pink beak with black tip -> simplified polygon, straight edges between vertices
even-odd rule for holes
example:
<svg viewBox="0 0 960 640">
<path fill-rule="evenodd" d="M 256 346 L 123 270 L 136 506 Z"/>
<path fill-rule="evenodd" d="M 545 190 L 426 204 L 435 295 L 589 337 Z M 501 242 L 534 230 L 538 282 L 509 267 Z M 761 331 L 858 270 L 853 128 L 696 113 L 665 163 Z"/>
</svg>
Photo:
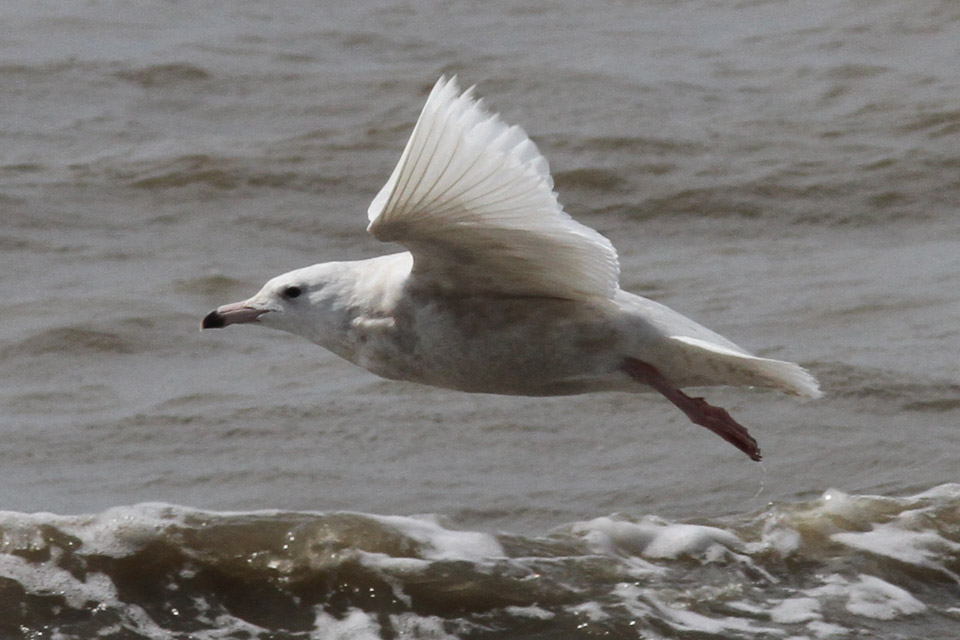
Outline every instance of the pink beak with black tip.
<svg viewBox="0 0 960 640">
<path fill-rule="evenodd" d="M 257 322 L 259 317 L 268 311 L 264 309 L 257 309 L 247 306 L 247 301 L 229 304 L 219 307 L 208 314 L 202 319 L 201 329 L 223 328 L 232 324 L 236 324 Z"/>
</svg>

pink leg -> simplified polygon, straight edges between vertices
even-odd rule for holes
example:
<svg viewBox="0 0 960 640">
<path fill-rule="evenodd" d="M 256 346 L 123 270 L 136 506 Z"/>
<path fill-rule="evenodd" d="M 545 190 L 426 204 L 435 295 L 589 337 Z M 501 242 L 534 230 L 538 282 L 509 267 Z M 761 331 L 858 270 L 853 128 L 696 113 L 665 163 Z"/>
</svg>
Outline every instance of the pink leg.
<svg viewBox="0 0 960 640">
<path fill-rule="evenodd" d="M 745 453 L 754 461 L 761 461 L 761 453 L 756 441 L 745 428 L 734 420 L 725 409 L 711 405 L 702 398 L 691 398 L 661 375 L 655 367 L 643 361 L 629 357 L 624 359 L 622 369 L 638 382 L 649 385 L 664 396 L 684 412 L 693 423 L 709 429 Z"/>
</svg>

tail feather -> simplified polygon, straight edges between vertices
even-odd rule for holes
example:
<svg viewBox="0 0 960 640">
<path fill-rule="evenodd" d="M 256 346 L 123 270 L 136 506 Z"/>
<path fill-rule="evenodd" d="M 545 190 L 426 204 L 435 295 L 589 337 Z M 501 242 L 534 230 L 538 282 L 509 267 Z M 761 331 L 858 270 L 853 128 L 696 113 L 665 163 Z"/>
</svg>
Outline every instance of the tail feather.
<svg viewBox="0 0 960 640">
<path fill-rule="evenodd" d="M 771 381 L 776 388 L 791 394 L 809 398 L 821 398 L 823 394 L 815 377 L 806 370 L 794 363 L 777 360 L 761 358 L 755 358 L 754 362 L 759 373 L 767 380 Z"/>
<path fill-rule="evenodd" d="M 823 396 L 816 378 L 800 366 L 790 362 L 758 357 L 721 346 L 700 339 L 682 336 L 672 336 L 671 339 L 698 350 L 699 354 L 710 366 L 706 368 L 715 370 L 718 376 L 723 378 L 709 383 L 773 388 L 789 394 L 810 398 L 818 398 Z"/>
</svg>

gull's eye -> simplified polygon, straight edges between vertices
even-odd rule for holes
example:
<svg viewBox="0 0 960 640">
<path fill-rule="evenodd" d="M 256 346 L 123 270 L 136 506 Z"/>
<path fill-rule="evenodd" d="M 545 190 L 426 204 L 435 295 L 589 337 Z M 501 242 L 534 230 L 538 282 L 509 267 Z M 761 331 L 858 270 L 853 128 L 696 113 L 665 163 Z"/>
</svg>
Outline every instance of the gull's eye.
<svg viewBox="0 0 960 640">
<path fill-rule="evenodd" d="M 299 297 L 302 293 L 302 288 L 295 286 L 291 286 L 284 288 L 281 294 L 284 298 L 293 299 Z"/>
</svg>

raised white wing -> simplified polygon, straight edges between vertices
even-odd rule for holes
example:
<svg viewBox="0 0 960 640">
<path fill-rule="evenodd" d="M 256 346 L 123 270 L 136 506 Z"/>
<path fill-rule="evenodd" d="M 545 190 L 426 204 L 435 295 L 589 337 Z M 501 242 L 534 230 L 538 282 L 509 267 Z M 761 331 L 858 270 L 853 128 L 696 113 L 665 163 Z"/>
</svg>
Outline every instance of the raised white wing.
<svg viewBox="0 0 960 640">
<path fill-rule="evenodd" d="M 577 299 L 601 297 L 612 298 L 618 289 L 619 266 L 616 250 L 603 235 L 573 220 L 559 205 L 546 161 L 521 127 L 505 125 L 498 116 L 485 111 L 469 89 L 461 95 L 455 79 L 440 78 L 429 96 L 411 136 L 392 175 L 370 205 L 368 230 L 379 240 L 397 242 L 410 250 L 414 257 L 413 274 L 419 286 L 435 288 L 456 295 L 478 294 L 540 296 Z"/>
</svg>

